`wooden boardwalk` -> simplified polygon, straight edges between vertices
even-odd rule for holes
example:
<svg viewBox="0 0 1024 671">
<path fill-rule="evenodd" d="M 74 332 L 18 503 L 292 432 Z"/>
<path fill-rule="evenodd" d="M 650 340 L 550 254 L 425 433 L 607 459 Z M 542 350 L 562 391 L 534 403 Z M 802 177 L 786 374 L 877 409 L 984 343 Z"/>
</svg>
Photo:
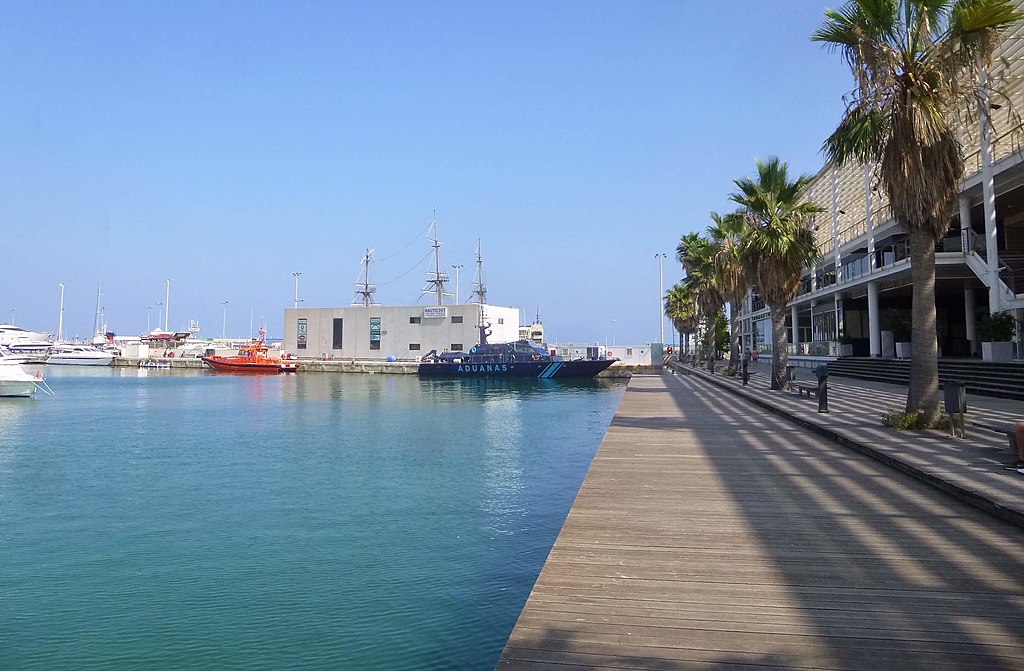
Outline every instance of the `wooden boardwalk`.
<svg viewBox="0 0 1024 671">
<path fill-rule="evenodd" d="M 769 413 L 745 410 L 730 393 L 693 377 L 633 377 L 568 517 L 501 657 L 498 669 L 944 669 L 1024 669 L 1024 531 L 835 443 L 829 442 Z"/>
</svg>

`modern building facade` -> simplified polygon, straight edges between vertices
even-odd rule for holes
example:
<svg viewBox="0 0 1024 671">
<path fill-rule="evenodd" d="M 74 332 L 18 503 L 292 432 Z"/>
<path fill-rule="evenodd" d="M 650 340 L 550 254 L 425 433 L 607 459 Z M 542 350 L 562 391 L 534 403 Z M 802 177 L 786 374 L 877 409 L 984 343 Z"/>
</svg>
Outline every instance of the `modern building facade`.
<svg viewBox="0 0 1024 671">
<path fill-rule="evenodd" d="M 989 100 L 989 114 L 959 123 L 967 164 L 960 191 L 959 211 L 936 250 L 936 288 L 937 334 L 940 356 L 978 356 L 980 349 L 976 323 L 982 314 L 1011 310 L 1020 321 L 1024 300 L 1024 130 L 1017 115 L 1024 111 L 1024 24 L 1010 30 L 987 76 L 1006 97 Z M 799 296 L 788 306 L 791 353 L 812 355 L 909 356 L 909 347 L 900 347 L 901 338 L 909 339 L 911 280 L 908 233 L 895 221 L 870 166 L 824 166 L 809 186 L 808 198 L 828 209 L 814 221 L 821 262 L 805 271 Z M 771 350 L 771 326 L 768 311 L 756 293 L 752 293 L 738 312 L 744 347 Z"/>
<path fill-rule="evenodd" d="M 433 350 L 440 352 L 466 350 L 479 342 L 479 321 L 489 324 L 490 342 L 510 342 L 518 339 L 520 309 L 475 303 L 452 305 L 410 306 L 361 305 L 342 307 L 314 308 L 291 308 L 285 310 L 285 333 L 282 351 L 300 358 L 331 359 L 385 359 L 390 356 L 399 359 L 415 359 Z"/>
</svg>

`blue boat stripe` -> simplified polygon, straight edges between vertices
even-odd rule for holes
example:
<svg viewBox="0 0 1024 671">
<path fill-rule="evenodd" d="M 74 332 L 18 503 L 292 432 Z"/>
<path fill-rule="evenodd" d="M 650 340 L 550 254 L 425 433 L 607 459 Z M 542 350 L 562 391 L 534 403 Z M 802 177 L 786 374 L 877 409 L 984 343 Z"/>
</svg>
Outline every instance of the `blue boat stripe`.
<svg viewBox="0 0 1024 671">
<path fill-rule="evenodd" d="M 553 362 L 544 369 L 539 377 L 544 378 L 549 378 L 553 376 L 561 366 L 561 362 Z"/>
</svg>

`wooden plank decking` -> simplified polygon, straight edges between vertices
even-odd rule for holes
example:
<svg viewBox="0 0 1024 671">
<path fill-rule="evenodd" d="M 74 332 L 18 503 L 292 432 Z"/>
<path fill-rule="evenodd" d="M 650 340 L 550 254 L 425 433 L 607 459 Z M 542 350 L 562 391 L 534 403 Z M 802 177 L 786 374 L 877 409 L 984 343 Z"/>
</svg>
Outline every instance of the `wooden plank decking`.
<svg viewBox="0 0 1024 671">
<path fill-rule="evenodd" d="M 700 669 L 793 668 L 818 669 L 1024 669 L 1024 531 L 977 510 L 868 458 L 815 436 L 778 417 L 738 406 L 734 395 L 692 377 L 634 377 L 501 658 L 498 669 Z"/>
</svg>

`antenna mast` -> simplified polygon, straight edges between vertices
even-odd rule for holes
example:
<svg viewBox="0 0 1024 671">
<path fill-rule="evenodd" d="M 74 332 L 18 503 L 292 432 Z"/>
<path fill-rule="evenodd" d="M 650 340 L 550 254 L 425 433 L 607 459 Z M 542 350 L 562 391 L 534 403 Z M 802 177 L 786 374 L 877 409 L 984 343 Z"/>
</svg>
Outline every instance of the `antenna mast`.
<svg viewBox="0 0 1024 671">
<path fill-rule="evenodd" d="M 445 295 L 452 295 L 445 291 L 445 284 L 448 280 L 448 275 L 439 271 L 441 267 L 439 253 L 441 242 L 437 239 L 436 224 L 436 209 L 432 221 L 433 238 L 430 238 L 434 252 L 435 269 L 431 271 L 427 271 L 427 286 L 423 289 L 422 293 L 427 294 L 432 293 L 436 295 L 437 305 L 443 305 L 443 299 Z"/>
<path fill-rule="evenodd" d="M 376 290 L 376 285 L 369 283 L 369 267 L 372 260 L 372 255 L 375 249 L 367 249 L 362 261 L 363 269 L 363 281 L 356 283 L 356 293 L 357 297 L 352 304 L 355 305 L 361 304 L 367 307 L 374 305 L 372 297 Z"/>
<path fill-rule="evenodd" d="M 474 283 L 475 289 L 470 297 L 476 297 L 479 304 L 486 304 L 486 286 L 484 282 L 481 247 L 480 241 L 478 238 L 478 246 L 476 254 L 477 260 L 477 266 L 476 279 Z"/>
</svg>

